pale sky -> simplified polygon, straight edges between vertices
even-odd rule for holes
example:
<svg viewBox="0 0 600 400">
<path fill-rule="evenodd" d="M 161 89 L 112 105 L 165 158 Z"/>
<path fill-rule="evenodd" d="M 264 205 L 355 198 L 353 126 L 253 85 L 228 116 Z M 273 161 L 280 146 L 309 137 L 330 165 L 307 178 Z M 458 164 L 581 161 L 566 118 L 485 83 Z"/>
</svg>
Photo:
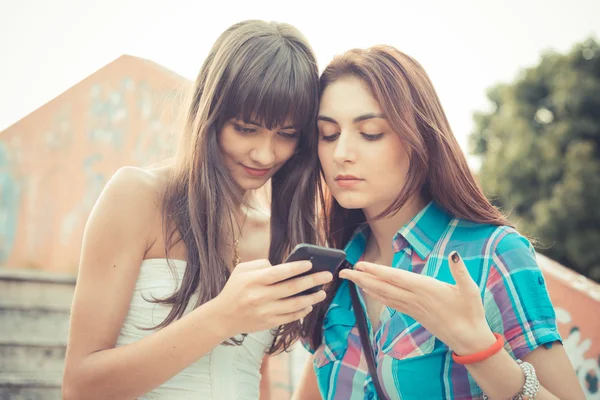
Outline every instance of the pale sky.
<svg viewBox="0 0 600 400">
<path fill-rule="evenodd" d="M 542 52 L 549 49 L 564 51 L 590 36 L 600 38 L 600 0 L 539 0 L 471 1 L 467 0 L 405 1 L 276 1 L 258 0 L 209 2 L 197 1 L 111 0 L 96 1 L 70 0 L 0 0 L 0 132 L 121 55 L 127 54 L 151 60 L 189 79 L 194 79 L 203 60 L 215 39 L 228 26 L 240 20 L 254 18 L 287 22 L 299 28 L 311 42 L 322 70 L 334 55 L 351 48 L 382 44 L 392 45 L 414 57 L 424 66 L 436 87 L 455 134 L 466 152 L 468 134 L 473 130 L 472 113 L 487 108 L 485 90 L 498 82 L 512 81 L 520 69 L 536 64 Z"/>
</svg>

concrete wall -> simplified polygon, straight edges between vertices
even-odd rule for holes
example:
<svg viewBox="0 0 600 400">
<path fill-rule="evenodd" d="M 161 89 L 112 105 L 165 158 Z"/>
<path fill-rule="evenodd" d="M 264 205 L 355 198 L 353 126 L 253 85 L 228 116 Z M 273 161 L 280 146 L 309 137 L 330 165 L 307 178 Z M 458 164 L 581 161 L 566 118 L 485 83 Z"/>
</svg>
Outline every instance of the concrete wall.
<svg viewBox="0 0 600 400">
<path fill-rule="evenodd" d="M 76 273 L 84 225 L 90 210 L 108 179 L 120 167 L 126 165 L 147 165 L 173 153 L 175 141 L 174 131 L 180 112 L 179 99 L 191 82 L 147 61 L 129 56 L 122 56 L 4 131 L 0 133 L 0 266 L 40 269 Z"/>
</svg>

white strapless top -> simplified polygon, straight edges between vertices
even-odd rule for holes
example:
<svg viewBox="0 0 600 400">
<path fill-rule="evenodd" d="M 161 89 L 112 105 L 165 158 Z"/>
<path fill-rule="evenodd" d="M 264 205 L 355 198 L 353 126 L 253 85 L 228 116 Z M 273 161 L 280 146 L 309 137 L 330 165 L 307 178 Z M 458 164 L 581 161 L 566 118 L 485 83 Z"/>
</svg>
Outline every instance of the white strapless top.
<svg viewBox="0 0 600 400">
<path fill-rule="evenodd" d="M 162 385 L 138 399 L 213 399 L 217 400 L 250 399 L 255 400 L 259 398 L 260 370 L 262 360 L 273 339 L 273 334 L 269 331 L 248 334 L 241 346 L 218 346 Z M 155 326 L 163 321 L 168 314 L 170 307 L 160 304 L 150 303 L 144 299 L 163 298 L 171 294 L 181 282 L 187 262 L 175 260 L 170 261 L 175 268 L 175 276 L 165 259 L 147 259 L 142 262 L 129 310 L 117 342 L 118 347 L 137 341 L 154 332 L 138 328 Z M 191 300 L 188 312 L 193 308 L 195 298 Z"/>
</svg>

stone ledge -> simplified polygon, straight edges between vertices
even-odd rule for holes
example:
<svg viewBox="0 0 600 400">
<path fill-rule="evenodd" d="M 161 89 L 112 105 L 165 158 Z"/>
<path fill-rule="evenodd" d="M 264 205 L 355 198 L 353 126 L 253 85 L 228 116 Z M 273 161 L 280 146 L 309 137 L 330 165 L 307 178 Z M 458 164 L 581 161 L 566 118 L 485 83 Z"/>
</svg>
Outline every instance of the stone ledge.
<svg viewBox="0 0 600 400">
<path fill-rule="evenodd" d="M 62 373 L 46 373 L 42 375 L 33 373 L 0 373 L 0 387 L 15 387 L 38 388 L 60 388 L 62 384 Z"/>
<path fill-rule="evenodd" d="M 39 282 L 59 284 L 67 284 L 74 285 L 76 281 L 76 276 L 70 274 L 28 269 L 16 268 L 12 268 L 0 267 L 0 280 L 20 281 L 31 282 Z"/>
</svg>

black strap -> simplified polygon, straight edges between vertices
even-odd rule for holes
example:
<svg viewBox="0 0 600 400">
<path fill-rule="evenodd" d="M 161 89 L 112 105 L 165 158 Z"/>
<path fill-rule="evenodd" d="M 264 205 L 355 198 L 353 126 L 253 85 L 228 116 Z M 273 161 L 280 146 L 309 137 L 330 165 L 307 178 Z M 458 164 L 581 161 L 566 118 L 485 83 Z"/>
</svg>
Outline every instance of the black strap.
<svg viewBox="0 0 600 400">
<path fill-rule="evenodd" d="M 370 376 L 373 382 L 379 399 L 384 400 L 389 399 L 385 396 L 378 378 L 377 371 L 375 365 L 374 353 L 372 348 L 367 325 L 363 308 L 358 297 L 358 289 L 354 283 L 348 280 L 350 287 L 350 292 L 353 308 L 357 323 L 361 342 L 367 363 Z"/>
</svg>

